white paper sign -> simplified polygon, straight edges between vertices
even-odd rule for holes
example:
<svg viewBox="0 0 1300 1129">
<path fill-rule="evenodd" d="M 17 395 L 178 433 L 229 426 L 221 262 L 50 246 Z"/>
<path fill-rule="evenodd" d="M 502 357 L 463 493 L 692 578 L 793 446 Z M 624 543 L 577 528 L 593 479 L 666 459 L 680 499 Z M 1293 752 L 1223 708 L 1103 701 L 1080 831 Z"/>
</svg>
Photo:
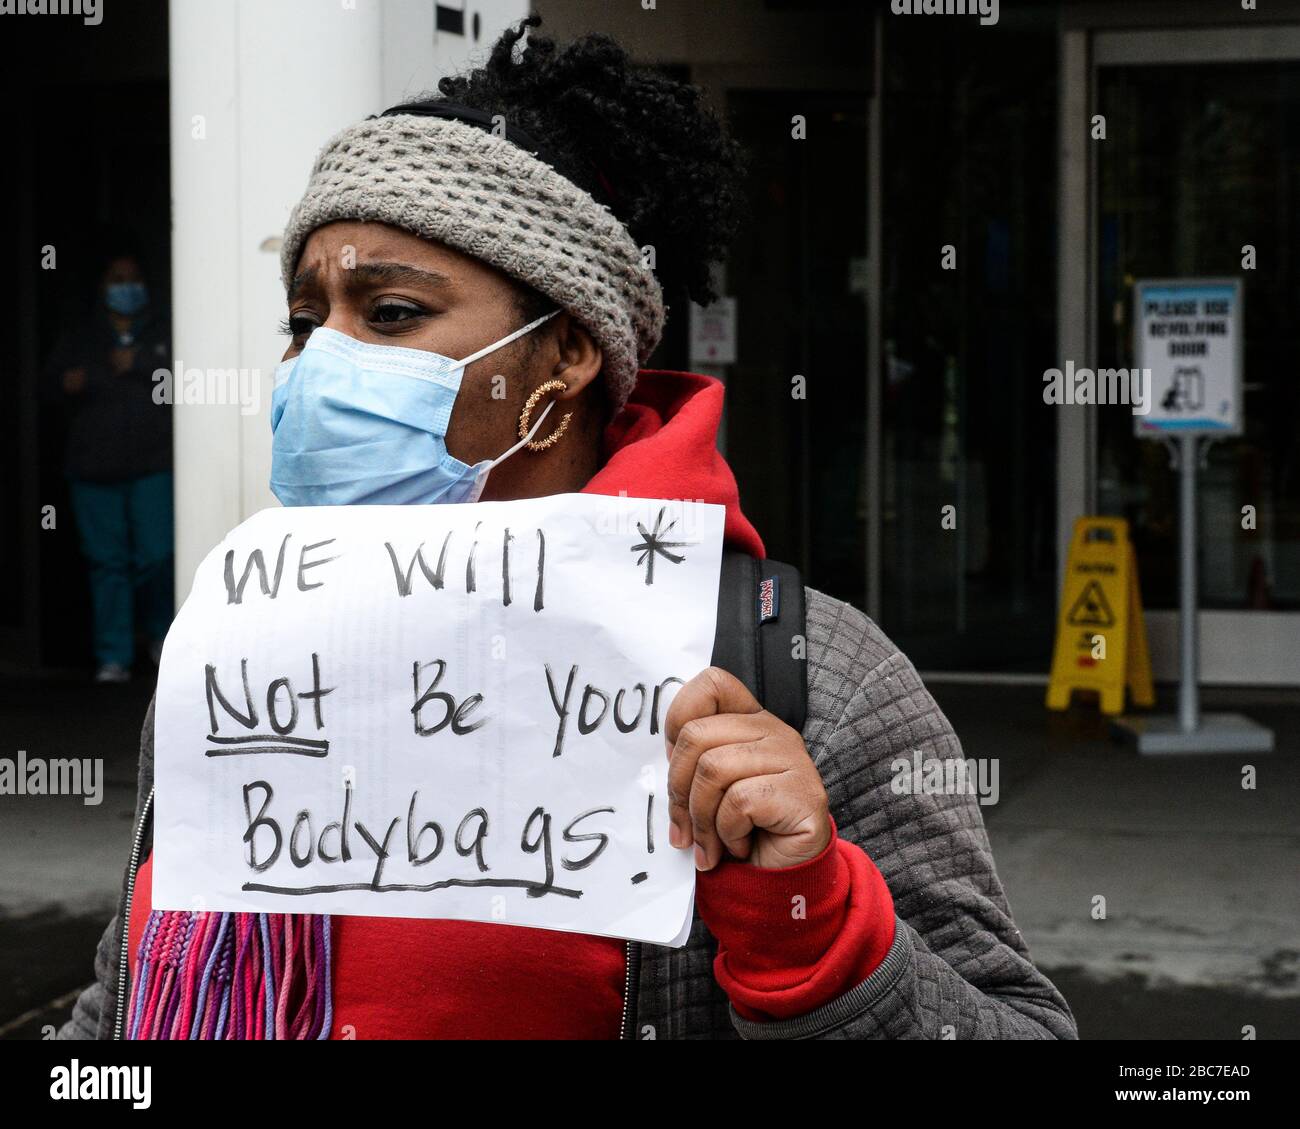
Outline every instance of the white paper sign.
<svg viewBox="0 0 1300 1129">
<path fill-rule="evenodd" d="M 477 919 L 680 945 L 689 927 L 695 875 L 691 854 L 668 844 L 664 718 L 676 688 L 709 664 L 714 640 L 724 509 L 714 505 L 572 494 L 525 501 L 415 507 L 374 506 L 268 509 L 240 525 L 205 559 L 165 644 L 155 704 L 155 836 L 153 902 L 156 908 Z"/>
<path fill-rule="evenodd" d="M 1150 371 L 1150 412 L 1134 415 L 1135 431 L 1140 436 L 1170 432 L 1230 436 L 1241 432 L 1241 367 L 1242 363 L 1241 288 L 1239 280 L 1140 281 L 1135 285 L 1136 367 Z"/>
</svg>

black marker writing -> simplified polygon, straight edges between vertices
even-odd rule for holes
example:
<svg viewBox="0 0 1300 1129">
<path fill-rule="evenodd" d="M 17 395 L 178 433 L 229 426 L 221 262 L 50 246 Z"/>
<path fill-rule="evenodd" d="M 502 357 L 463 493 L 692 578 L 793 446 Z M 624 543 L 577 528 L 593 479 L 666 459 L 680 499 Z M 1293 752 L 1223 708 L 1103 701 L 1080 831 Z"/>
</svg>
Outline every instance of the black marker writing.
<svg viewBox="0 0 1300 1129">
<path fill-rule="evenodd" d="M 307 569 L 316 568 L 335 560 L 338 556 L 328 557 L 321 560 L 311 561 L 306 561 L 306 554 L 313 550 L 333 543 L 335 539 L 332 538 L 303 547 L 301 552 L 297 580 L 298 591 L 307 591 L 322 587 L 324 582 L 306 583 L 305 576 Z"/>
<path fill-rule="evenodd" d="M 576 663 L 570 667 L 562 698 L 557 692 L 555 679 L 549 663 L 543 665 L 552 704 L 557 714 L 558 722 L 552 756 L 557 757 L 561 755 L 571 709 L 574 686 L 578 671 Z M 606 719 L 611 701 L 609 693 L 591 683 L 587 683 L 582 692 L 578 710 L 578 729 L 580 735 L 586 735 L 596 730 Z M 630 732 L 640 724 L 644 713 L 646 685 L 638 682 L 631 688 L 641 693 L 641 706 L 634 721 L 630 724 L 623 721 L 619 709 L 625 691 L 620 689 L 614 699 L 615 726 L 621 734 Z M 663 691 L 671 684 L 684 684 L 681 678 L 669 676 L 656 685 L 652 693 L 649 732 L 653 735 L 659 732 L 661 699 Z M 601 703 L 599 713 L 593 718 L 591 714 L 592 703 L 597 700 Z"/>
<path fill-rule="evenodd" d="M 474 854 L 479 871 L 486 872 L 489 868 L 484 859 L 483 845 L 488 833 L 489 819 L 486 811 L 480 807 L 468 812 L 458 826 L 454 838 L 454 844 L 458 854 L 464 857 Z M 467 845 L 462 842 L 464 832 L 471 819 L 477 820 L 478 828 L 473 842 Z"/>
<path fill-rule="evenodd" d="M 452 532 L 448 532 L 443 539 L 436 566 L 431 568 L 424 554 L 425 543 L 421 541 L 404 565 L 402 555 L 392 542 L 383 542 L 392 570 L 396 593 L 401 598 L 413 595 L 416 587 L 416 568 L 423 575 L 431 589 L 444 590 Z M 516 595 L 512 574 L 512 543 L 519 539 L 510 527 L 503 527 L 501 554 L 502 605 L 508 607 L 514 603 Z M 474 594 L 478 589 L 477 552 L 480 545 L 479 532 L 483 524 L 480 520 L 476 525 L 465 563 L 465 593 Z M 545 534 L 539 527 L 536 531 L 538 539 L 537 574 L 533 603 L 533 611 L 541 611 L 544 605 Z M 309 562 L 309 566 L 324 562 Z"/>
<path fill-rule="evenodd" d="M 234 574 L 234 549 L 228 550 L 224 559 L 224 580 L 228 604 L 242 604 L 246 586 L 255 568 L 261 593 L 271 599 L 278 597 L 283 573 L 288 542 L 292 535 L 286 533 L 279 548 L 273 579 L 268 576 L 265 558 L 262 549 L 254 549 L 247 558 L 240 579 L 236 582 Z M 305 546 L 300 551 L 296 582 L 297 590 L 304 592 L 323 587 L 323 581 L 307 583 L 306 572 L 335 560 L 337 556 L 316 560 L 307 560 L 307 554 L 326 545 L 334 543 L 332 538 Z"/>
<path fill-rule="evenodd" d="M 215 665 L 205 664 L 205 689 L 211 731 L 207 738 L 210 747 L 205 754 L 209 756 L 249 755 L 256 753 L 280 752 L 309 756 L 324 756 L 329 748 L 327 740 L 292 736 L 299 720 L 299 701 L 311 702 L 317 731 L 324 728 L 322 701 L 334 688 L 322 688 L 319 655 L 312 652 L 312 690 L 296 693 L 288 676 L 277 678 L 269 684 L 266 696 L 267 719 L 273 733 L 252 733 L 219 737 L 218 704 L 228 717 L 246 730 L 256 730 L 260 724 L 258 711 L 253 699 L 248 674 L 248 658 L 240 659 L 241 682 L 244 696 L 244 712 L 230 701 L 220 687 Z M 287 708 L 288 718 L 283 717 Z"/>
<path fill-rule="evenodd" d="M 555 885 L 555 817 L 541 805 L 532 808 L 517 842 L 523 856 L 539 856 L 544 874 L 538 879 L 490 873 L 487 857 L 490 823 L 486 808 L 476 807 L 467 812 L 449 838 L 440 820 L 421 820 L 416 811 L 419 792 L 413 792 L 405 814 L 406 864 L 419 868 L 445 856 L 449 841 L 461 859 L 472 859 L 479 877 L 449 877 L 425 883 L 386 880 L 386 871 L 400 859 L 399 816 L 388 820 L 381 836 L 373 833 L 362 819 L 352 819 L 352 786 L 344 780 L 343 818 L 327 824 L 316 837 L 312 810 L 304 807 L 296 810 L 290 827 L 269 813 L 277 796 L 268 780 L 258 779 L 243 785 L 245 860 L 250 869 L 261 876 L 283 858 L 288 843 L 288 864 L 299 871 L 315 862 L 334 864 L 351 862 L 348 833 L 355 830 L 375 861 L 369 879 L 303 886 L 255 881 L 244 883 L 241 889 L 293 896 L 354 890 L 380 893 L 399 892 L 428 892 L 459 887 L 519 888 L 533 898 L 551 895 L 572 898 L 582 897 L 581 889 Z M 560 835 L 566 843 L 591 843 L 584 856 L 559 860 L 566 871 L 575 872 L 590 868 L 608 847 L 612 837 L 604 832 L 579 830 L 580 823 L 600 814 L 615 815 L 613 806 L 586 810 L 569 821 Z M 326 849 L 329 841 L 337 842 L 338 852 Z M 510 843 L 499 841 L 501 850 Z"/>
<path fill-rule="evenodd" d="M 540 527 L 537 531 L 538 542 L 537 579 L 533 607 L 534 612 L 541 611 L 544 603 L 545 538 L 544 531 Z"/>
<path fill-rule="evenodd" d="M 475 557 L 478 545 L 477 532 L 482 523 L 478 522 L 475 527 L 475 536 L 466 565 L 466 593 L 472 593 L 476 591 Z"/>
<path fill-rule="evenodd" d="M 244 589 L 253 568 L 257 569 L 262 593 L 272 598 L 278 595 L 284 564 L 287 544 L 292 534 L 286 534 L 281 544 L 275 570 L 273 583 L 269 583 L 264 556 L 261 549 L 254 549 L 246 562 L 241 578 L 237 585 L 234 580 L 234 549 L 227 551 L 224 562 L 224 575 L 228 604 L 242 604 Z"/>
<path fill-rule="evenodd" d="M 436 568 L 430 570 L 422 554 L 423 542 L 418 546 L 411 562 L 403 573 L 399 564 L 396 553 L 391 543 L 384 542 L 392 564 L 399 597 L 411 596 L 413 572 L 417 564 L 430 586 L 436 590 L 442 589 L 444 584 L 444 573 L 448 548 L 452 535 L 450 530 L 445 537 L 440 551 Z"/>
<path fill-rule="evenodd" d="M 350 848 L 349 831 L 351 824 L 352 784 L 346 777 L 344 783 L 345 794 L 342 818 L 326 825 L 322 831 L 317 844 L 317 853 L 324 862 L 350 862 L 352 857 Z M 328 854 L 325 847 L 325 836 L 332 830 L 338 830 L 339 834 L 340 851 L 338 855 Z"/>
<path fill-rule="evenodd" d="M 298 868 L 306 867 L 311 861 L 312 837 L 310 819 L 310 812 L 306 809 L 302 809 L 298 813 L 292 830 L 290 834 L 289 847 L 291 863 Z M 305 827 L 308 843 L 307 853 L 303 854 L 299 849 L 299 834 Z"/>
<path fill-rule="evenodd" d="M 259 892 L 287 896 L 304 896 L 352 891 L 364 891 L 374 893 L 399 893 L 404 892 L 427 893 L 453 888 L 511 888 L 524 890 L 530 896 L 553 895 L 576 899 L 584 896 L 581 890 L 523 879 L 497 878 L 465 879 L 450 878 L 424 884 L 357 882 L 325 884 L 299 888 L 246 881 L 240 888 L 246 892 Z"/>
<path fill-rule="evenodd" d="M 273 790 L 269 782 L 258 780 L 245 785 L 243 789 L 244 806 L 248 825 L 242 840 L 248 847 L 248 865 L 256 872 L 264 871 L 274 864 L 278 858 L 282 847 L 283 837 L 277 822 L 266 817 L 266 812 L 273 798 Z M 256 845 L 256 834 L 259 827 L 268 827 L 274 835 L 275 843 L 274 850 L 265 861 L 259 862 L 257 858 Z M 251 815 L 250 794 L 253 789 L 261 787 L 264 791 L 264 800 L 256 818 Z"/>
<path fill-rule="evenodd" d="M 418 736 L 425 737 L 434 735 L 450 724 L 452 733 L 457 736 L 463 736 L 481 727 L 489 718 L 482 718 L 470 724 L 466 723 L 469 716 L 483 701 L 483 694 L 473 694 L 458 704 L 452 694 L 436 689 L 443 677 L 447 664 L 445 660 L 434 660 L 427 663 L 413 662 L 413 677 L 415 701 L 411 709 L 414 721 L 414 731 Z M 440 721 L 428 727 L 422 722 L 421 711 L 430 701 L 442 704 L 444 712 Z M 427 690 L 422 691 L 420 683 L 421 673 L 430 666 L 437 666 L 437 672 Z"/>
<path fill-rule="evenodd" d="M 433 821 L 427 822 L 415 832 L 415 806 L 419 795 L 418 790 L 413 792 L 408 810 L 407 829 L 408 863 L 417 866 L 424 865 L 437 858 L 443 849 L 445 838 L 441 825 Z M 436 835 L 435 845 L 428 855 L 419 855 L 421 838 L 431 829 Z"/>
<path fill-rule="evenodd" d="M 597 813 L 616 813 L 612 806 L 592 809 L 582 813 L 571 820 L 562 833 L 564 840 L 571 843 L 590 841 L 597 841 L 598 845 L 585 857 L 576 861 L 565 858 L 561 860 L 561 864 L 566 870 L 575 871 L 585 869 L 593 863 L 607 847 L 610 840 L 610 836 L 599 832 L 573 833 L 573 828 L 580 822 Z"/>
<path fill-rule="evenodd" d="M 502 562 L 503 606 L 509 606 L 511 599 L 509 563 L 509 549 L 511 538 L 509 527 L 505 527 L 503 539 Z"/>
<path fill-rule="evenodd" d="M 540 849 L 544 851 L 545 881 L 541 888 L 529 889 L 528 897 L 537 897 L 546 893 L 553 883 L 554 871 L 550 830 L 552 817 L 541 807 L 537 807 L 531 813 L 521 836 L 520 845 L 522 850 L 530 854 L 535 853 Z M 541 826 L 536 842 L 529 843 L 529 833 L 535 821 L 539 821 Z"/>
<path fill-rule="evenodd" d="M 378 843 L 363 824 L 359 820 L 355 824 L 356 829 L 376 855 L 376 864 L 371 883 L 373 887 L 379 887 L 384 863 L 389 856 L 389 845 L 393 832 L 401 821 L 393 817 L 384 836 L 382 843 Z"/>
<path fill-rule="evenodd" d="M 561 755 L 564 736 L 568 718 L 568 703 L 578 668 L 575 663 L 570 669 L 562 703 L 556 696 L 555 687 L 550 664 L 543 664 L 552 703 L 559 716 L 559 721 L 552 756 L 557 757 Z"/>
<path fill-rule="evenodd" d="M 642 719 L 646 704 L 646 688 L 644 683 L 637 683 L 631 688 L 639 693 L 639 704 L 636 716 L 631 723 L 622 721 L 621 706 L 627 689 L 620 689 L 615 697 L 613 714 L 615 725 L 620 733 L 628 733 L 635 729 Z"/>
</svg>

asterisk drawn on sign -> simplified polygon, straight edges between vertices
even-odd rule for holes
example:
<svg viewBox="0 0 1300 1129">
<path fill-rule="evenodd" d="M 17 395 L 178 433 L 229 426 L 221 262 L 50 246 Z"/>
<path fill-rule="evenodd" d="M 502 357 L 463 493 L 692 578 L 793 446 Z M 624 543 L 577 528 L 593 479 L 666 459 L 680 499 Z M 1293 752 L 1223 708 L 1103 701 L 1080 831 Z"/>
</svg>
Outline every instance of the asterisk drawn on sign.
<svg viewBox="0 0 1300 1129">
<path fill-rule="evenodd" d="M 653 532 L 647 530 L 639 521 L 636 526 L 643 538 L 641 542 L 630 547 L 631 552 L 642 552 L 636 562 L 638 566 L 644 563 L 646 567 L 645 585 L 652 585 L 655 556 L 661 555 L 674 563 L 680 563 L 685 559 L 684 555 L 671 553 L 667 550 L 698 544 L 694 542 L 661 540 L 671 531 L 677 520 L 671 520 L 665 528 L 661 524 L 667 507 L 663 507 L 657 515 Z"/>
</svg>

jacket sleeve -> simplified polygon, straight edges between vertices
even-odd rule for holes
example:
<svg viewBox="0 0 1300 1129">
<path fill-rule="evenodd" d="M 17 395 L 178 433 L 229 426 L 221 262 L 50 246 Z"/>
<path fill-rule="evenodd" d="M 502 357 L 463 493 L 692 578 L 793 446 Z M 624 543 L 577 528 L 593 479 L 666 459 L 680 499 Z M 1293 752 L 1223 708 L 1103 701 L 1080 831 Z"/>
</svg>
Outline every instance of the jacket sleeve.
<svg viewBox="0 0 1300 1129">
<path fill-rule="evenodd" d="M 81 992 L 74 1004 L 71 1017 L 56 1033 L 56 1040 L 97 1040 L 102 1016 L 106 1010 L 111 1011 L 115 986 L 111 983 L 117 964 L 116 948 L 118 941 L 119 917 L 115 914 L 107 926 L 97 945 L 94 961 L 95 980 Z"/>
<path fill-rule="evenodd" d="M 810 700 L 828 727 L 810 745 L 824 779 L 840 836 L 861 846 L 885 878 L 894 903 L 895 932 L 883 961 L 860 982 L 826 1004 L 798 1017 L 766 1021 L 746 1020 L 731 1007 L 732 1024 L 743 1038 L 914 1039 L 1076 1039 L 1076 1025 L 1064 998 L 1034 964 L 1016 925 L 995 868 L 977 794 L 927 792 L 900 787 L 917 761 L 963 759 L 957 736 L 909 662 L 864 615 L 835 602 L 875 637 L 860 652 L 880 661 L 844 663 L 846 670 L 867 671 L 859 677 L 810 680 Z M 837 647 L 852 646 L 852 623 L 835 633 Z"/>
<path fill-rule="evenodd" d="M 741 1018 L 766 1022 L 799 1016 L 827 1004 L 864 979 L 882 963 L 894 940 L 895 916 L 892 900 L 883 878 L 858 846 L 839 837 L 831 816 L 831 840 L 818 857 L 787 868 L 764 869 L 743 861 L 725 859 L 712 870 L 696 874 L 696 907 L 717 944 L 713 975 Z"/>
</svg>

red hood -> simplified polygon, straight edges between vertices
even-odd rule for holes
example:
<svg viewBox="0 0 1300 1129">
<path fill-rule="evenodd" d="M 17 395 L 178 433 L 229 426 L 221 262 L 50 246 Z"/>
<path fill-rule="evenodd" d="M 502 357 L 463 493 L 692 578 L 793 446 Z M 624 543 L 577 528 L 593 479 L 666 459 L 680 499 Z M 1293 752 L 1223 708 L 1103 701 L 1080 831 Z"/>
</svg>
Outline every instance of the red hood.
<svg viewBox="0 0 1300 1129">
<path fill-rule="evenodd" d="M 735 477 L 715 445 L 724 402 L 724 388 L 719 380 L 699 374 L 662 370 L 640 370 L 638 381 L 625 407 L 605 430 L 603 449 L 604 464 L 581 492 L 698 501 L 726 506 L 725 543 L 759 558 L 766 556 L 760 536 L 741 511 Z"/>
</svg>

